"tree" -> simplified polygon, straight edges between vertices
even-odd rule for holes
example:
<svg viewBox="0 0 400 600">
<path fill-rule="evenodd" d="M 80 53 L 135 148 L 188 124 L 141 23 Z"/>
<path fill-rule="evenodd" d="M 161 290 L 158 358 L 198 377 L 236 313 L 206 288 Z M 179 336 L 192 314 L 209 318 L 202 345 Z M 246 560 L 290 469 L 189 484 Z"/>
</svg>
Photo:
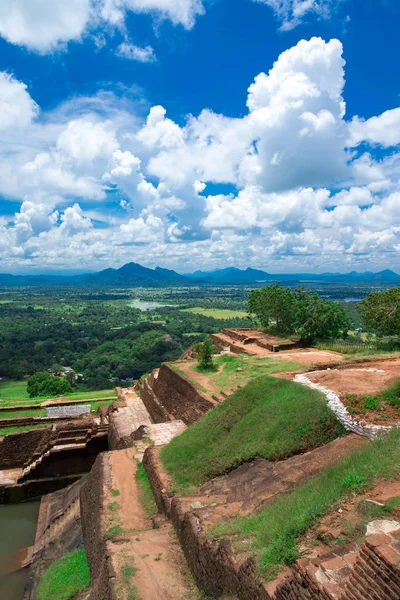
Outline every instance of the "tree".
<svg viewBox="0 0 400 600">
<path fill-rule="evenodd" d="M 322 298 L 316 293 L 307 292 L 304 287 L 299 287 L 294 290 L 277 284 L 258 290 L 251 291 L 249 298 L 249 312 L 254 315 L 257 322 L 268 331 L 283 334 L 297 334 L 303 343 L 309 344 L 319 340 L 332 340 L 338 337 L 346 337 L 350 324 L 345 309 L 341 304 Z"/>
<path fill-rule="evenodd" d="M 295 302 L 296 298 L 293 290 L 280 284 L 275 284 L 261 289 L 252 290 L 249 296 L 248 311 L 250 315 L 256 315 L 257 322 L 264 328 L 269 329 L 273 328 L 280 333 L 289 333 L 293 331 L 293 320 L 295 312 Z"/>
<path fill-rule="evenodd" d="M 400 335 L 400 288 L 392 288 L 385 291 L 372 293 L 358 305 L 358 309 L 361 314 L 364 324 L 367 330 L 372 330 L 378 333 L 378 335 Z"/>
<path fill-rule="evenodd" d="M 296 288 L 295 293 L 296 300 L 295 304 L 294 327 L 295 333 L 300 336 L 303 343 L 310 344 L 318 340 L 322 340 L 331 341 L 339 337 L 343 338 L 347 337 L 350 326 L 350 321 L 343 306 L 337 302 L 322 298 L 318 294 L 308 292 L 303 288 Z"/>
<path fill-rule="evenodd" d="M 210 370 L 214 368 L 213 357 L 214 352 L 215 354 L 215 347 L 212 343 L 210 337 L 207 336 L 203 343 L 196 344 L 195 349 L 197 354 L 199 367 L 204 370 Z"/>
<path fill-rule="evenodd" d="M 56 396 L 65 394 L 72 391 L 72 389 L 66 378 L 62 377 L 55 377 L 46 372 L 39 372 L 28 378 L 27 385 L 27 390 L 31 398 L 32 397 Z"/>
</svg>

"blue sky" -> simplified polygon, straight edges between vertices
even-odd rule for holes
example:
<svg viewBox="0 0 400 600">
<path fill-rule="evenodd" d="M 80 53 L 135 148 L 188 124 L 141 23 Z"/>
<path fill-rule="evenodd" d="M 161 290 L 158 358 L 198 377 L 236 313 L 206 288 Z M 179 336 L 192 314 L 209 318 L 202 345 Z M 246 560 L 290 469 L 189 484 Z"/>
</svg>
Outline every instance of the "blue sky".
<svg viewBox="0 0 400 600">
<path fill-rule="evenodd" d="M 400 8 L 395 0 L 75 0 L 61 4 L 48 0 L 15 0 L 11 10 L 7 0 L 0 2 L 0 272 L 29 272 L 117 267 L 131 260 L 153 267 L 158 265 L 182 271 L 230 266 L 256 267 L 275 272 L 400 268 L 400 95 L 399 40 Z"/>
</svg>

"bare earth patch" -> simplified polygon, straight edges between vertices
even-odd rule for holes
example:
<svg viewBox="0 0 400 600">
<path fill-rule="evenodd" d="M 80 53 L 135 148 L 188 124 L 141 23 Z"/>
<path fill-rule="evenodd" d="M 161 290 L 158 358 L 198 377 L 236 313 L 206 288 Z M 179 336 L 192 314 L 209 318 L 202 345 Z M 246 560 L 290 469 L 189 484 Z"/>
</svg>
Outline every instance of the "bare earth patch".
<svg viewBox="0 0 400 600">
<path fill-rule="evenodd" d="M 345 356 L 337 352 L 316 349 L 310 348 L 312 349 L 294 350 L 283 351 L 273 354 L 274 359 L 290 361 L 306 365 L 324 363 L 338 363 Z"/>
<path fill-rule="evenodd" d="M 310 373 L 306 376 L 314 383 L 317 383 L 335 392 L 340 395 L 348 393 L 353 394 L 374 394 L 381 391 L 387 387 L 400 377 L 400 358 L 395 358 L 352 366 L 344 369 L 328 370 L 321 372 Z"/>
</svg>

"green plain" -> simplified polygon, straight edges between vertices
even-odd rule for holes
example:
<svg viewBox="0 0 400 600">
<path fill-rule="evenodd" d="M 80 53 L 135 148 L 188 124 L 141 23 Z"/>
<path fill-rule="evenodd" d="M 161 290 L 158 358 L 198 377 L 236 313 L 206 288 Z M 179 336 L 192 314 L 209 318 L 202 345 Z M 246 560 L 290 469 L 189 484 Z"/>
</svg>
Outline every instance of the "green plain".
<svg viewBox="0 0 400 600">
<path fill-rule="evenodd" d="M 246 318 L 249 314 L 245 311 L 224 309 L 217 309 L 197 307 L 185 309 L 184 308 L 183 312 L 190 312 L 204 316 L 209 317 L 216 319 Z"/>
</svg>

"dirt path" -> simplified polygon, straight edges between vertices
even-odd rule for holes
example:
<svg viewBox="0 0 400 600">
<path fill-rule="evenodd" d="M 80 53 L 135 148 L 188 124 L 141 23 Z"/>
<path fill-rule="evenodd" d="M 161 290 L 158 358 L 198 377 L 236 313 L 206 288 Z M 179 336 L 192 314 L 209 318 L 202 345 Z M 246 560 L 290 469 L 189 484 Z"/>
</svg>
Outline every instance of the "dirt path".
<svg viewBox="0 0 400 600">
<path fill-rule="evenodd" d="M 209 392 L 215 392 L 216 390 L 212 377 L 203 374 L 196 371 L 193 367 L 195 367 L 197 363 L 195 362 L 188 362 L 186 361 L 177 363 L 179 368 L 191 378 L 195 379 L 195 381 Z M 220 373 L 224 369 L 225 365 L 221 365 L 218 369 L 213 375 Z"/>
<path fill-rule="evenodd" d="M 124 530 L 129 529 L 145 529 L 152 525 L 146 520 L 145 513 L 143 506 L 139 499 L 138 489 L 135 477 L 137 469 L 136 461 L 134 459 L 134 450 L 131 448 L 123 450 L 110 452 L 109 459 L 112 481 L 112 489 L 114 493 L 119 492 L 119 496 L 115 496 L 111 493 L 109 497 L 110 502 L 117 502 L 119 506 L 119 514 L 121 525 Z"/>
<path fill-rule="evenodd" d="M 136 478 L 137 466 L 134 447 L 124 450 L 109 452 L 108 457 L 110 476 L 109 486 L 106 492 L 106 507 L 109 531 L 113 527 L 118 529 L 116 537 L 107 542 L 108 552 L 117 576 L 112 584 L 116 595 L 120 600 L 192 600 L 198 600 L 199 594 L 193 583 L 172 526 L 169 522 L 162 523 L 158 529 L 153 529 L 151 519 L 147 517 L 140 496 L 140 490 Z"/>
</svg>

